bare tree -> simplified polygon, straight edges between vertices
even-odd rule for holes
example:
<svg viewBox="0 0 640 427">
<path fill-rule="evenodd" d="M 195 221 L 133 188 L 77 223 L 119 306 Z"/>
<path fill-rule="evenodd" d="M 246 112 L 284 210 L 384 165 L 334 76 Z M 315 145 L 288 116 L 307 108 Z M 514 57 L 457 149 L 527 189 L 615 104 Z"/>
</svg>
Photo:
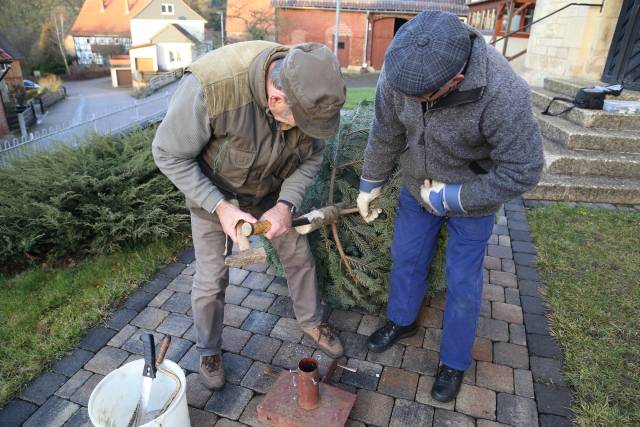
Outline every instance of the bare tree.
<svg viewBox="0 0 640 427">
<path fill-rule="evenodd" d="M 255 40 L 267 40 L 272 39 L 275 35 L 275 16 L 274 9 L 268 6 L 264 7 L 257 6 L 249 1 L 235 1 L 232 5 L 228 3 L 227 12 L 229 18 L 237 19 L 243 22 L 250 39 Z"/>
<path fill-rule="evenodd" d="M 53 42 L 58 48 L 65 67 L 66 73 L 68 76 L 70 73 L 70 69 L 67 60 L 64 43 L 64 39 L 69 29 L 65 25 L 65 9 L 61 7 L 52 8 L 51 17 L 52 27 L 51 36 Z"/>
</svg>

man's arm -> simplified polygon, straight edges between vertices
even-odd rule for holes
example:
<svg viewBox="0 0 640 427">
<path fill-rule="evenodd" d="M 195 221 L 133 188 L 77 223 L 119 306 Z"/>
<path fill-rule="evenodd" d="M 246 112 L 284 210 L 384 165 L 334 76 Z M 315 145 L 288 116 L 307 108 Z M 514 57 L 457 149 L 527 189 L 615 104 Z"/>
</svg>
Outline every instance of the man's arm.
<svg viewBox="0 0 640 427">
<path fill-rule="evenodd" d="M 542 145 L 542 137 L 536 120 L 532 112 L 528 88 L 524 82 L 518 79 L 509 87 L 502 88 L 501 92 L 489 102 L 481 118 L 480 129 L 487 142 L 493 147 L 490 155 L 496 166 L 485 175 L 479 175 L 477 179 L 461 185 L 460 200 L 464 210 L 475 210 L 507 202 L 532 188 L 538 183 L 544 164 Z"/>
<path fill-rule="evenodd" d="M 279 196 L 279 200 L 287 201 L 296 207 L 296 209 L 300 209 L 306 189 L 313 181 L 322 162 L 325 143 L 321 140 L 313 139 L 313 148 L 311 156 L 300 164 L 300 166 L 288 177 L 283 181 Z"/>
<path fill-rule="evenodd" d="M 213 212 L 224 199 L 222 194 L 202 172 L 196 160 L 198 156 L 210 140 L 211 132 L 211 127 L 204 101 L 202 87 L 198 80 L 192 74 L 186 74 L 180 83 L 173 97 L 166 115 L 159 127 L 152 144 L 152 151 L 153 157 L 158 167 L 187 198 L 196 203 L 208 212 Z"/>
</svg>

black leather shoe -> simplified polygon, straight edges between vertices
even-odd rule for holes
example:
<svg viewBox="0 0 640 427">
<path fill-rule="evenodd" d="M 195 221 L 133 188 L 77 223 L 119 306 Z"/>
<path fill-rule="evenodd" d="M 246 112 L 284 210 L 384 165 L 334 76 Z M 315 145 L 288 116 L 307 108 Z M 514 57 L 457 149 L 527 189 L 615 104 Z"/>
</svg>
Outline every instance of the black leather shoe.
<svg viewBox="0 0 640 427">
<path fill-rule="evenodd" d="M 439 369 L 438 374 L 431 391 L 431 396 L 436 400 L 443 402 L 448 402 L 454 399 L 457 395 L 461 385 L 464 373 L 464 371 L 461 371 L 450 368 L 445 365 L 441 365 Z"/>
<path fill-rule="evenodd" d="M 367 343 L 369 350 L 375 353 L 382 352 L 391 346 L 396 341 L 403 338 L 412 336 L 417 332 L 418 328 L 416 322 L 413 323 L 407 326 L 399 326 L 389 320 L 384 326 L 376 331 L 368 338 Z"/>
</svg>

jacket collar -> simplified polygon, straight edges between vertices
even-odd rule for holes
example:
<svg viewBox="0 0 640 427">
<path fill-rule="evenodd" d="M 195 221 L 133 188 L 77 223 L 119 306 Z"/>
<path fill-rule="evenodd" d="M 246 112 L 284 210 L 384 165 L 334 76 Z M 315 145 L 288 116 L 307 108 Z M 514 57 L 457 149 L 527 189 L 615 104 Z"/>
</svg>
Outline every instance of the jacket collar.
<svg viewBox="0 0 640 427">
<path fill-rule="evenodd" d="M 283 45 L 265 49 L 256 56 L 252 61 L 249 67 L 249 83 L 252 96 L 255 102 L 269 115 L 267 94 L 266 93 L 266 83 L 268 67 L 273 60 L 284 58 L 289 50 L 289 48 Z"/>
</svg>

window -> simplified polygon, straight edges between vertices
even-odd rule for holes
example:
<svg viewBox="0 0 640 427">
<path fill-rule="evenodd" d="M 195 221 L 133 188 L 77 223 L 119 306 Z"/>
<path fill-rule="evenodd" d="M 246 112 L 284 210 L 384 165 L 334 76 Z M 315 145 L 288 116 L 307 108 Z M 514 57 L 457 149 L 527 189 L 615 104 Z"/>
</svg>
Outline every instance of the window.
<svg viewBox="0 0 640 427">
<path fill-rule="evenodd" d="M 179 62 L 181 61 L 181 58 L 179 50 L 178 52 L 177 50 L 175 54 L 176 58 L 176 61 Z"/>
<path fill-rule="evenodd" d="M 172 51 L 169 51 L 169 58 L 170 62 L 174 62 L 175 58 L 174 60 L 174 55 Z"/>
<path fill-rule="evenodd" d="M 161 13 L 164 14 L 171 14 L 171 16 L 174 12 L 173 4 L 161 4 Z"/>
<path fill-rule="evenodd" d="M 345 47 L 345 43 L 343 42 L 338 42 L 338 49 L 344 49 Z"/>
</svg>

